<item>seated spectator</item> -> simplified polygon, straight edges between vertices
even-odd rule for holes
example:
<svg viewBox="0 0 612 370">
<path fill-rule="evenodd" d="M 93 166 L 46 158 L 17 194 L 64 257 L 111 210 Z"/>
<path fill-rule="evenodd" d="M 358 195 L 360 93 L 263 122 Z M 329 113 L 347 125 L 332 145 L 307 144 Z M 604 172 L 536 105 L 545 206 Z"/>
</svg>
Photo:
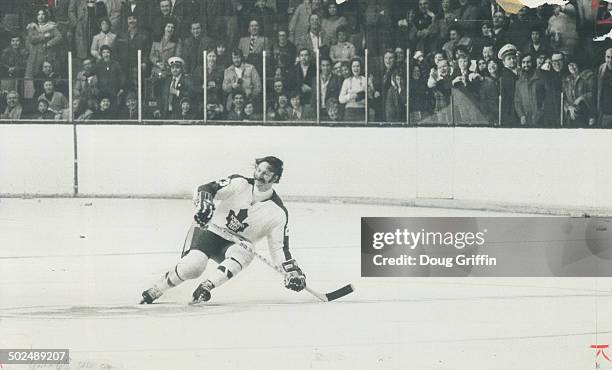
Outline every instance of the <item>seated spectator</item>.
<svg viewBox="0 0 612 370">
<path fill-rule="evenodd" d="M 81 97 L 85 102 L 91 97 L 96 98 L 99 93 L 98 82 L 98 78 L 96 74 L 96 68 L 93 59 L 87 58 L 82 61 L 83 70 L 78 72 L 75 79 L 75 83 L 73 89 L 73 95 L 78 98 Z"/>
<path fill-rule="evenodd" d="M 0 57 L 0 77 L 19 78 L 24 77 L 25 69 L 24 61 L 28 60 L 28 53 L 22 42 L 21 37 L 17 35 L 13 35 L 10 42 L 10 46 L 4 49 Z"/>
<path fill-rule="evenodd" d="M 262 59 L 264 51 L 269 51 L 270 49 L 268 38 L 264 37 L 259 34 L 259 23 L 255 20 L 251 20 L 249 24 L 249 36 L 241 38 L 239 42 L 238 47 L 244 57 L 246 62 L 255 66 L 259 72 L 261 72 L 263 63 Z"/>
<path fill-rule="evenodd" d="M 275 106 L 273 111 L 275 116 L 273 117 L 275 121 L 286 121 L 290 119 L 291 113 L 291 106 L 289 102 L 289 98 L 285 92 L 279 94 L 276 98 Z"/>
<path fill-rule="evenodd" d="M 43 83 L 47 80 L 54 80 L 55 89 L 61 92 L 65 95 L 67 95 L 67 90 L 65 85 L 60 80 L 60 76 L 56 73 L 53 65 L 48 61 L 44 61 L 41 70 L 36 73 L 34 77 L 34 96 L 39 96 L 44 93 Z"/>
<path fill-rule="evenodd" d="M 232 65 L 232 58 L 231 53 L 227 53 L 227 46 L 226 42 L 220 39 L 218 39 L 216 45 L 217 64 L 225 70 L 227 68 Z"/>
<path fill-rule="evenodd" d="M 97 62 L 95 71 L 98 81 L 98 88 L 101 94 L 107 95 L 115 97 L 123 93 L 123 89 L 126 81 L 124 71 L 119 63 L 111 58 L 112 52 L 111 48 L 106 45 L 101 47 L 100 51 L 102 58 Z"/>
<path fill-rule="evenodd" d="M 23 111 L 23 108 L 21 104 L 19 94 L 15 91 L 9 91 L 4 95 L 5 101 L 5 107 L 4 111 L 0 115 L 0 119 L 17 120 L 21 119 Z"/>
<path fill-rule="evenodd" d="M 43 85 L 44 93 L 39 96 L 38 99 L 39 101 L 43 100 L 47 102 L 47 110 L 51 111 L 54 114 L 61 114 L 62 111 L 68 107 L 68 101 L 64 95 L 60 92 L 55 90 L 55 84 L 53 80 L 45 80 Z"/>
<path fill-rule="evenodd" d="M 333 63 L 340 62 L 347 62 L 355 57 L 355 46 L 348 41 L 348 32 L 346 27 L 343 26 L 338 28 L 337 33 L 337 43 L 331 46 L 329 55 Z"/>
<path fill-rule="evenodd" d="M 151 38 L 154 42 L 158 42 L 165 36 L 167 24 L 173 24 L 173 32 L 178 38 L 181 28 L 180 20 L 176 16 L 172 14 L 172 4 L 171 0 L 162 0 L 158 2 L 154 2 L 160 6 L 152 6 L 151 17 Z"/>
<path fill-rule="evenodd" d="M 129 92 L 126 96 L 125 102 L 123 106 L 121 106 L 117 113 L 117 117 L 120 119 L 129 120 L 138 120 L 138 101 L 137 96 L 134 92 Z"/>
<path fill-rule="evenodd" d="M 232 109 L 230 107 L 234 99 L 233 95 L 240 91 L 243 95 L 243 100 L 246 99 L 252 100 L 257 99 L 260 97 L 262 90 L 262 85 L 260 77 L 257 71 L 253 65 L 247 63 L 243 63 L 243 56 L 241 50 L 235 49 L 232 53 L 232 60 L 233 64 L 224 71 L 223 90 L 227 95 L 227 109 L 231 114 Z"/>
<path fill-rule="evenodd" d="M 444 44 L 442 48 L 446 53 L 448 60 L 452 60 L 455 53 L 455 48 L 459 45 L 463 45 L 467 44 L 471 42 L 468 37 L 461 35 L 459 27 L 450 27 L 448 36 L 450 40 Z"/>
<path fill-rule="evenodd" d="M 285 94 L 285 87 L 282 78 L 275 78 L 272 85 L 272 91 L 268 94 L 267 98 L 267 102 L 266 102 L 269 109 L 274 110 L 274 108 L 278 101 L 278 97 L 282 94 Z"/>
<path fill-rule="evenodd" d="M 244 115 L 243 120 L 246 121 L 260 121 L 263 119 L 262 118 L 261 114 L 257 113 L 256 112 L 253 102 L 250 101 L 245 104 L 244 109 Z"/>
<path fill-rule="evenodd" d="M 231 105 L 229 106 L 228 113 L 226 119 L 230 121 L 242 121 L 244 118 L 244 103 L 245 99 L 244 98 L 245 94 L 240 91 L 236 91 L 233 93 Z"/>
<path fill-rule="evenodd" d="M 151 76 L 157 78 L 162 78 L 170 73 L 168 61 L 171 57 L 177 56 L 181 54 L 180 44 L 177 42 L 176 29 L 176 24 L 170 21 L 165 24 L 162 38 L 158 41 L 153 42 L 151 49 L 149 58 L 152 65 Z"/>
<path fill-rule="evenodd" d="M 108 96 L 102 96 L 99 100 L 99 109 L 92 114 L 91 119 L 94 120 L 112 120 L 116 119 L 116 116 L 112 101 L 113 101 L 113 97 L 106 95 Z"/>
<path fill-rule="evenodd" d="M 183 97 L 180 101 L 180 110 L 173 112 L 172 119 L 177 120 L 187 121 L 191 121 L 196 119 L 196 115 L 192 109 L 191 99 L 188 97 Z"/>
<path fill-rule="evenodd" d="M 56 115 L 57 114 L 49 109 L 49 104 L 47 100 L 43 99 L 38 101 L 37 109 L 37 113 L 34 115 L 34 119 L 39 120 L 54 120 Z"/>
<path fill-rule="evenodd" d="M 301 41 L 308 32 L 309 26 L 309 18 L 311 14 L 316 14 L 320 5 L 320 0 L 303 0 L 303 2 L 297 6 L 289 23 L 289 40 L 297 45 L 300 39 Z"/>
<path fill-rule="evenodd" d="M 258 23 L 261 28 L 260 34 L 266 37 L 266 38 L 270 38 L 274 36 L 276 23 L 276 18 L 275 9 L 274 9 L 266 4 L 266 0 L 255 0 L 253 5 L 248 9 L 246 10 L 245 19 L 250 21 L 254 20 Z"/>
<path fill-rule="evenodd" d="M 327 112 L 327 117 L 322 120 L 325 120 L 334 122 L 341 121 L 342 119 L 342 114 L 341 116 L 342 111 L 339 103 L 337 99 L 335 98 L 331 98 L 326 102 Z"/>
<path fill-rule="evenodd" d="M 79 116 L 83 113 L 84 108 L 86 108 L 86 101 L 78 98 L 74 98 L 72 102 L 72 119 L 77 120 Z M 59 120 L 67 122 L 71 120 L 70 109 L 66 107 L 61 113 L 58 118 Z"/>
<path fill-rule="evenodd" d="M 302 105 L 301 100 L 301 94 L 299 91 L 295 91 L 290 94 L 290 101 L 291 107 L 289 120 L 294 122 L 307 121 L 313 121 L 316 117 L 314 111 L 310 107 Z"/>
<path fill-rule="evenodd" d="M 212 48 L 215 46 L 214 41 L 209 37 L 203 34 L 201 22 L 197 21 L 191 24 L 190 35 L 182 40 L 180 49 L 181 51 L 181 57 L 185 62 L 185 72 L 194 76 L 199 68 L 201 74 L 203 62 L 203 52 Z"/>
<path fill-rule="evenodd" d="M 353 122 L 360 121 L 365 122 L 365 102 L 373 88 L 369 88 L 367 78 L 362 73 L 362 63 L 360 59 L 356 58 L 351 61 L 351 68 L 352 76 L 344 80 L 339 97 L 339 102 L 345 105 L 344 120 Z"/>
<path fill-rule="evenodd" d="M 109 18 L 105 18 L 100 21 L 100 33 L 94 36 L 91 45 L 90 52 L 91 56 L 97 60 L 103 59 L 100 52 L 102 46 L 107 46 L 112 49 L 117 35 L 111 32 L 111 24 Z"/>
<path fill-rule="evenodd" d="M 493 38 L 492 27 L 492 23 L 489 21 L 483 21 L 480 30 L 481 30 L 480 34 L 472 38 L 473 44 L 472 52 L 471 57 L 476 58 L 482 56 L 483 52 L 483 48 L 486 46 L 493 46 L 495 42 Z M 490 54 L 493 55 L 493 53 Z"/>
</svg>

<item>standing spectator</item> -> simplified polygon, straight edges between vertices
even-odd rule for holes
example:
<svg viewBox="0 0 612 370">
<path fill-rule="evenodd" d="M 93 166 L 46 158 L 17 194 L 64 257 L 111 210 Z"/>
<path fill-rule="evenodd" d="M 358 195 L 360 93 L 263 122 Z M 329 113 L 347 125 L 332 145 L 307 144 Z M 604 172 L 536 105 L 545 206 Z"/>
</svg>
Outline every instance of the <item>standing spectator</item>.
<svg viewBox="0 0 612 370">
<path fill-rule="evenodd" d="M 516 15 L 516 17 L 512 17 L 507 29 L 507 33 L 509 42 L 517 46 L 518 50 L 523 50 L 530 37 L 531 30 L 534 26 L 529 16 L 529 8 L 523 6 Z"/>
<path fill-rule="evenodd" d="M 532 27 L 531 30 L 529 39 L 522 49 L 523 54 L 530 54 L 535 56 L 539 54 L 549 54 L 549 49 L 544 40 L 542 36 L 542 30 L 536 27 Z"/>
<path fill-rule="evenodd" d="M 277 42 L 273 45 L 272 49 L 274 60 L 274 68 L 281 68 L 284 72 L 289 68 L 295 64 L 296 56 L 296 48 L 294 44 L 289 41 L 288 36 L 288 31 L 283 29 L 278 31 L 278 35 Z"/>
<path fill-rule="evenodd" d="M 574 59 L 568 63 L 569 74 L 565 78 L 563 82 L 564 100 L 564 111 L 568 119 L 568 127 L 592 127 L 595 123 L 594 94 L 595 82 L 594 73 L 587 69 L 581 70 L 580 66 Z"/>
<path fill-rule="evenodd" d="M 32 78 L 36 71 L 40 70 L 44 60 L 55 62 L 58 58 L 56 51 L 62 40 L 61 35 L 57 28 L 56 23 L 48 21 L 48 12 L 43 9 L 37 11 L 36 16 L 36 21 L 27 25 L 27 45 L 29 45 L 28 56 L 25 73 L 25 78 Z"/>
<path fill-rule="evenodd" d="M 330 53 L 330 58 L 334 63 L 339 62 L 348 62 L 356 56 L 355 46 L 348 41 L 348 31 L 346 27 L 342 26 L 337 29 L 337 43 L 331 46 Z"/>
<path fill-rule="evenodd" d="M 303 47 L 299 52 L 298 56 L 299 62 L 288 71 L 287 80 L 287 86 L 290 91 L 299 91 L 301 94 L 301 103 L 313 105 L 311 104 L 314 102 L 312 93 L 316 83 L 316 66 L 311 61 L 311 54 L 309 50 Z"/>
<path fill-rule="evenodd" d="M 471 3 L 471 0 L 459 0 L 459 5 L 454 11 L 457 17 L 456 23 L 464 35 L 465 34 L 471 36 L 475 34 L 478 23 L 477 21 L 480 20 L 479 16 L 479 12 L 478 8 Z"/>
<path fill-rule="evenodd" d="M 107 14 L 108 18 L 110 22 L 112 33 L 117 34 L 121 29 L 121 12 L 123 3 L 127 0 L 104 0 L 106 6 Z"/>
<path fill-rule="evenodd" d="M 173 31 L 174 37 L 178 39 L 180 29 L 181 25 L 178 18 L 171 14 L 172 8 L 172 4 L 170 0 L 161 0 L 158 7 L 154 8 L 152 11 L 152 20 L 151 24 L 152 28 L 151 34 L 151 38 L 154 42 L 158 42 L 165 36 L 167 24 L 173 24 Z"/>
<path fill-rule="evenodd" d="M 88 8 L 95 6 L 95 2 L 91 2 L 88 0 L 70 0 L 68 12 L 72 29 L 74 30 L 74 38 L 76 49 L 75 57 L 82 59 L 88 57 L 90 48 L 89 33 L 89 21 Z"/>
<path fill-rule="evenodd" d="M 60 51 L 61 54 L 65 54 L 68 50 L 72 50 L 73 40 L 73 34 L 69 14 L 69 4 L 71 0 L 54 0 L 49 3 L 49 9 L 51 13 L 51 17 L 56 23 L 63 40 L 62 47 Z M 65 75 L 67 74 L 67 64 L 63 62 L 60 66 L 60 72 Z"/>
<path fill-rule="evenodd" d="M 217 64 L 225 69 L 233 64 L 231 52 L 227 53 L 227 44 L 223 39 L 218 39 L 216 45 Z"/>
<path fill-rule="evenodd" d="M 81 99 L 84 103 L 90 98 L 97 99 L 97 95 L 99 94 L 98 83 L 98 79 L 96 73 L 96 69 L 94 61 L 90 58 L 84 59 L 82 64 L 83 70 L 77 73 L 73 90 L 74 96 Z"/>
<path fill-rule="evenodd" d="M 385 114 L 387 105 L 386 103 L 387 97 L 386 95 L 392 86 L 392 75 L 397 70 L 395 62 L 395 52 L 391 49 L 386 49 L 382 58 L 377 58 L 376 63 L 374 63 L 370 72 L 373 76 L 374 95 L 373 106 L 376 112 L 375 119 L 380 122 L 387 120 Z"/>
<path fill-rule="evenodd" d="M 410 121 L 413 123 L 418 122 L 424 119 L 428 113 L 427 92 L 427 81 L 424 79 L 421 71 L 422 67 L 418 65 L 414 65 L 411 69 L 409 102 L 410 102 L 409 108 L 410 112 Z"/>
<path fill-rule="evenodd" d="M 48 109 L 55 114 L 61 114 L 62 111 L 68 107 L 68 101 L 64 95 L 60 92 L 55 90 L 54 81 L 52 80 L 45 80 L 44 83 L 44 93 L 38 97 L 38 101 L 45 100 L 48 104 Z"/>
<path fill-rule="evenodd" d="M 507 30 L 507 24 L 505 15 L 502 11 L 498 11 L 493 15 L 492 24 L 492 37 L 494 41 L 494 45 L 496 50 L 501 50 L 502 47 L 509 43 L 508 39 Z"/>
<path fill-rule="evenodd" d="M 203 61 L 203 52 L 215 46 L 214 41 L 210 38 L 202 33 L 202 26 L 199 21 L 195 21 L 191 25 L 190 35 L 182 40 L 180 49 L 181 51 L 181 57 L 185 62 L 185 69 L 188 74 L 195 75 L 197 69 L 202 69 Z"/>
<path fill-rule="evenodd" d="M 576 29 L 575 9 L 573 5 L 567 3 L 562 11 L 561 5 L 554 5 L 554 14 L 549 18 L 548 23 L 547 34 L 549 35 L 551 48 L 555 51 L 561 52 L 567 55 L 573 56 L 577 46 L 578 46 L 578 35 Z"/>
<path fill-rule="evenodd" d="M 385 122 L 405 122 L 406 118 L 406 96 L 404 82 L 404 78 L 399 71 L 394 71 L 392 75 L 390 87 L 386 93 L 385 106 Z"/>
<path fill-rule="evenodd" d="M 238 28 L 235 10 L 237 5 L 235 0 L 202 0 L 200 7 L 200 19 L 202 22 L 205 30 L 205 34 L 210 35 L 226 35 L 226 45 L 234 45 L 233 42 L 238 38 Z"/>
<path fill-rule="evenodd" d="M 260 34 L 269 39 L 275 35 L 276 27 L 276 19 L 275 10 L 270 7 L 266 5 L 266 0 L 255 0 L 255 2 L 250 9 L 246 12 L 248 17 L 247 19 L 251 21 L 255 20 L 261 29 Z"/>
<path fill-rule="evenodd" d="M 227 95 L 227 102 L 228 112 L 235 95 L 239 91 L 242 95 L 243 99 L 254 100 L 259 99 L 262 89 L 262 85 L 260 77 L 257 71 L 253 65 L 243 62 L 243 56 L 241 50 L 235 49 L 232 53 L 232 60 L 233 64 L 224 71 L 223 90 Z"/>
<path fill-rule="evenodd" d="M 536 71 L 532 55 L 527 54 L 522 56 L 521 63 L 522 74 L 516 83 L 514 102 L 515 109 L 520 121 L 521 126 L 530 126 L 543 127 L 545 119 L 543 115 L 546 95 L 546 82 L 541 78 L 540 73 Z"/>
<path fill-rule="evenodd" d="M 604 63 L 599 66 L 597 78 L 597 108 L 598 116 L 601 127 L 606 128 L 612 127 L 612 48 L 610 48 L 605 51 Z"/>
<path fill-rule="evenodd" d="M 302 38 L 296 40 L 297 46 L 299 48 L 304 48 L 309 50 L 314 55 L 315 50 L 319 50 L 322 55 L 326 55 L 329 53 L 330 39 L 328 35 L 321 28 L 320 18 L 318 14 L 311 14 L 309 21 L 310 26 L 307 33 L 302 36 Z"/>
<path fill-rule="evenodd" d="M 339 97 L 339 101 L 341 104 L 345 104 L 345 111 L 344 116 L 345 120 L 353 122 L 360 121 L 365 121 L 365 103 L 367 98 L 369 98 L 368 94 L 372 89 L 368 87 L 368 82 L 366 78 L 362 73 L 362 61 L 356 58 L 351 61 L 350 69 L 351 71 L 351 77 L 344 80 Z"/>
<path fill-rule="evenodd" d="M 451 96 L 452 90 L 452 82 L 450 78 L 450 68 L 448 60 L 442 59 L 436 65 L 437 67 L 431 71 L 429 78 L 427 82 L 427 86 L 432 92 L 434 99 L 434 110 L 436 121 L 435 123 L 448 124 L 452 123 L 450 111 Z"/>
<path fill-rule="evenodd" d="M 164 26 L 164 30 L 163 37 L 158 41 L 154 41 L 151 48 L 149 59 L 152 64 L 152 76 L 156 78 L 161 78 L 169 74 L 168 61 L 171 57 L 177 56 L 181 54 L 180 44 L 177 42 L 176 29 L 176 24 L 169 20 Z M 162 0 L 165 1 L 169 2 L 169 0 Z"/>
<path fill-rule="evenodd" d="M 406 17 L 398 21 L 397 26 L 396 45 L 404 49 L 409 49 L 414 50 L 416 43 L 416 38 L 417 30 L 415 25 L 416 23 L 416 17 L 417 13 L 415 9 L 409 8 L 406 13 Z"/>
<path fill-rule="evenodd" d="M 508 127 L 514 126 L 518 120 L 515 111 L 513 102 L 515 94 L 515 86 L 518 78 L 517 63 L 517 50 L 515 46 L 511 44 L 507 44 L 498 51 L 498 58 L 503 62 L 503 67 L 500 73 L 501 107 L 501 126 Z"/>
<path fill-rule="evenodd" d="M 117 35 L 111 32 L 111 21 L 107 18 L 105 18 L 100 21 L 100 33 L 94 36 L 91 45 L 90 54 L 97 60 L 101 60 L 100 48 L 105 45 L 110 47 L 112 49 Z"/>
<path fill-rule="evenodd" d="M 448 60 L 452 60 L 455 54 L 455 50 L 459 45 L 463 45 L 471 43 L 471 38 L 467 37 L 461 35 L 460 27 L 451 27 L 449 30 L 449 40 L 444 44 L 442 48 L 446 53 Z"/>
<path fill-rule="evenodd" d="M 0 59 L 0 77 L 19 78 L 24 77 L 25 69 L 23 62 L 28 59 L 28 53 L 22 42 L 21 37 L 14 35 L 11 38 L 10 46 L 3 50 Z"/>
<path fill-rule="evenodd" d="M 23 108 L 20 102 L 19 94 L 16 91 L 12 90 L 7 92 L 5 96 L 6 102 L 6 107 L 0 115 L 0 119 L 17 120 L 21 119 L 23 110 Z"/>
<path fill-rule="evenodd" d="M 246 62 L 255 66 L 260 73 L 261 73 L 263 64 L 262 58 L 263 52 L 270 50 L 268 40 L 266 37 L 259 35 L 259 24 L 255 19 L 249 22 L 249 36 L 240 39 L 238 47 L 245 57 Z"/>
<path fill-rule="evenodd" d="M 169 59 L 171 75 L 162 80 L 160 105 L 161 109 L 160 113 L 162 118 L 170 118 L 174 117 L 181 112 L 181 99 L 188 97 L 193 94 L 194 88 L 192 84 L 190 76 L 184 74 L 183 70 L 184 66 L 184 61 L 178 57 L 173 57 Z"/>
<path fill-rule="evenodd" d="M 135 12 L 127 17 L 127 31 L 118 34 L 114 44 L 116 58 L 127 73 L 126 78 L 131 89 L 135 90 L 138 85 L 138 50 L 141 50 L 141 63 L 142 74 L 146 76 L 147 70 L 147 64 L 146 59 L 150 52 L 150 43 L 146 31 L 140 27 L 139 13 Z"/>
<path fill-rule="evenodd" d="M 338 16 L 338 11 L 336 3 L 334 1 L 330 1 L 327 5 L 327 17 L 323 19 L 321 23 L 321 27 L 323 32 L 330 37 L 330 43 L 334 45 L 337 41 L 336 34 L 337 36 L 337 30 L 341 27 L 345 27 L 347 23 L 346 19 L 342 16 Z"/>
<path fill-rule="evenodd" d="M 439 29 L 436 20 L 436 15 L 433 11 L 429 0 L 419 0 L 419 8 L 415 20 L 416 33 L 415 38 L 416 43 L 415 47 L 417 50 L 421 50 L 426 54 L 437 49 L 439 38 Z"/>
<path fill-rule="evenodd" d="M 493 40 L 492 26 L 491 22 L 487 21 L 483 21 L 480 29 L 481 31 L 480 35 L 477 36 L 472 39 L 473 41 L 472 57 L 475 58 L 482 56 L 484 47 L 489 46 L 493 46 L 495 42 L 494 38 Z M 493 55 L 493 52 L 490 53 Z"/>
<path fill-rule="evenodd" d="M 217 63 L 217 54 L 213 51 L 209 51 L 207 54 L 207 86 L 205 87 L 207 90 L 207 106 L 211 104 L 223 106 L 223 88 L 222 90 L 224 75 L 224 68 Z M 202 72 L 198 69 L 196 72 L 196 81 L 202 81 Z"/>
<path fill-rule="evenodd" d="M 480 108 L 482 113 L 487 119 L 489 124 L 494 125 L 498 125 L 499 113 L 499 95 L 500 91 L 499 78 L 499 66 L 496 60 L 489 60 L 487 63 L 487 68 L 488 74 L 483 77 L 480 87 Z"/>
<path fill-rule="evenodd" d="M 437 17 L 437 21 L 439 24 L 439 36 L 442 40 L 447 38 L 451 27 L 456 26 L 457 15 L 451 7 L 451 0 L 441 0 L 441 10 Z"/>
<path fill-rule="evenodd" d="M 97 62 L 96 67 L 96 73 L 98 80 L 98 86 L 100 93 L 109 96 L 116 97 L 122 93 L 125 85 L 125 75 L 123 69 L 119 63 L 111 58 L 111 48 L 105 45 L 101 47 L 101 52 L 102 59 Z"/>
<path fill-rule="evenodd" d="M 371 56 L 380 56 L 387 47 L 391 46 L 391 20 L 390 11 L 386 0 L 368 0 L 365 12 L 366 40 L 366 46 Z"/>
<path fill-rule="evenodd" d="M 147 0 L 127 0 L 122 3 L 121 14 L 121 32 L 127 32 L 129 27 L 129 17 L 134 16 L 138 21 L 140 29 L 146 32 L 147 36 L 151 31 L 151 3 L 147 2 Z"/>
<path fill-rule="evenodd" d="M 320 105 L 321 111 L 320 116 L 323 117 L 327 115 L 327 108 L 326 104 L 329 99 L 333 98 L 337 99 L 339 95 L 342 83 L 338 77 L 332 74 L 332 65 L 330 60 L 326 58 L 320 60 L 320 83 L 319 81 L 320 93 L 319 95 L 320 99 Z"/>
<path fill-rule="evenodd" d="M 313 9 L 319 5 L 315 4 L 320 4 L 320 0 L 303 0 L 303 2 L 297 6 L 289 23 L 289 40 L 297 45 L 304 37 L 307 33 L 309 27 L 310 17 L 314 12 L 316 15 L 316 11 L 313 12 Z"/>
</svg>

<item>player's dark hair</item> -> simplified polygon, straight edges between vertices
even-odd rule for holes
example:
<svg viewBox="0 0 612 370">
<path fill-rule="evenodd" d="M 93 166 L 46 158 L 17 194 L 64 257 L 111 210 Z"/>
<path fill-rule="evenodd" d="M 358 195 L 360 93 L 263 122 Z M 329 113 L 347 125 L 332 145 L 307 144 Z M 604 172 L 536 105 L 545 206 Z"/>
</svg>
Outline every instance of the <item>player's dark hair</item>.
<svg viewBox="0 0 612 370">
<path fill-rule="evenodd" d="M 283 173 L 283 161 L 276 157 L 272 156 L 265 156 L 267 157 L 257 158 L 255 161 L 256 165 L 258 165 L 263 162 L 265 162 L 269 164 L 272 168 L 272 170 L 277 177 L 275 183 L 278 183 Z"/>
</svg>

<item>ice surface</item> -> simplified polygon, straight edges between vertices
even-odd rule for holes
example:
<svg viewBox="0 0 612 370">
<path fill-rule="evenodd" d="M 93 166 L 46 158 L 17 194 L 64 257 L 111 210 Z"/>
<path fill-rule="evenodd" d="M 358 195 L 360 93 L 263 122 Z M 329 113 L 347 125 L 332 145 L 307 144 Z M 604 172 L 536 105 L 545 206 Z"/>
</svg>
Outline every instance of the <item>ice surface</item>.
<svg viewBox="0 0 612 370">
<path fill-rule="evenodd" d="M 595 353 L 588 346 L 597 343 L 612 344 L 612 279 L 572 278 L 360 278 L 359 229 L 361 216 L 486 216 L 488 212 L 343 204 L 289 203 L 292 249 L 313 288 L 327 292 L 351 281 L 357 292 L 332 303 L 320 303 L 306 293 L 288 292 L 275 272 L 255 260 L 247 270 L 214 292 L 210 305 L 190 306 L 186 304 L 198 281 L 190 281 L 166 293 L 157 305 L 136 306 L 141 292 L 177 261 L 192 213 L 189 200 L 43 199 L 0 199 L 0 348 L 71 348 L 72 365 L 52 369 L 355 369 L 572 369 L 595 369 Z M 3 365 L 3 369 L 25 369 L 22 365 Z"/>
</svg>

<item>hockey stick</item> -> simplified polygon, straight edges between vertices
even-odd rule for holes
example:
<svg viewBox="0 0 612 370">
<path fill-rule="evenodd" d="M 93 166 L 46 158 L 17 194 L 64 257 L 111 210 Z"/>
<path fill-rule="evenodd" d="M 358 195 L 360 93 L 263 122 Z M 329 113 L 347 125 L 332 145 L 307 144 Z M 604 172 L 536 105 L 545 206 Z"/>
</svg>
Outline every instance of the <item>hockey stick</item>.
<svg viewBox="0 0 612 370">
<path fill-rule="evenodd" d="M 274 264 L 264 256 L 257 252 L 253 247 L 251 242 L 237 235 L 232 233 L 225 229 L 219 228 L 215 228 L 215 232 L 221 232 L 223 237 L 239 245 L 246 250 L 251 253 L 262 262 L 285 277 L 286 274 L 282 268 Z M 353 292 L 354 288 L 352 284 L 348 284 L 334 291 L 327 293 L 320 293 L 311 288 L 306 285 L 305 290 L 323 302 L 327 302 L 335 300 L 345 296 Z"/>
</svg>

